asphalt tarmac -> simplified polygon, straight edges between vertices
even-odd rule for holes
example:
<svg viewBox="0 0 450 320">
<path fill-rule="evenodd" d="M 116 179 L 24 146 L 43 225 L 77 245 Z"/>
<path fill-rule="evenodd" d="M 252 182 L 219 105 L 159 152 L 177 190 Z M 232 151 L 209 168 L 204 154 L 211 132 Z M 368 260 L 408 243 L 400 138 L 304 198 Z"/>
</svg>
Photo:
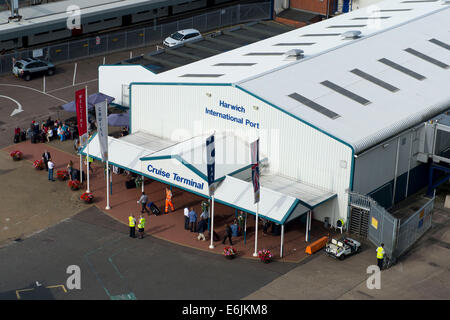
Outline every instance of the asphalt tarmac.
<svg viewBox="0 0 450 320">
<path fill-rule="evenodd" d="M 51 300 L 90 299 L 102 300 L 127 299 L 175 300 L 222 299 L 230 300 L 241 299 L 294 268 L 296 264 L 276 262 L 262 265 L 259 261 L 241 258 L 227 260 L 222 256 L 180 246 L 148 236 L 143 239 L 129 238 L 127 227 L 107 216 L 95 207 L 90 207 L 84 211 L 26 239 L 13 243 L 0 249 L 0 295 L 0 299 L 16 300 L 41 299 Z M 73 273 L 67 273 L 67 268 L 73 265 L 80 267 L 81 289 L 68 289 L 67 280 Z"/>
</svg>

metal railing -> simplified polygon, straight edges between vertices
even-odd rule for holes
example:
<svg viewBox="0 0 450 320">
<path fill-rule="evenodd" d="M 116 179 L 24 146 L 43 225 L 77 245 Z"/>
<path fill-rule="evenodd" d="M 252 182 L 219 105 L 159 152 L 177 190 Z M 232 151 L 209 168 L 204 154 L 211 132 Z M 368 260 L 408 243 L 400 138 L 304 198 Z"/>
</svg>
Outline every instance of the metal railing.
<svg viewBox="0 0 450 320">
<path fill-rule="evenodd" d="M 78 40 L 71 40 L 59 44 L 44 46 L 38 49 L 34 49 L 24 50 L 9 54 L 0 55 L 0 74 L 12 72 L 13 58 L 17 60 L 32 57 L 48 59 L 56 64 L 78 59 L 103 55 L 130 49 L 138 48 L 161 43 L 163 39 L 178 30 L 190 28 L 194 28 L 202 32 L 210 31 L 224 27 L 248 22 L 261 20 L 270 19 L 270 2 L 237 5 L 225 8 L 173 22 L 123 32 L 119 32 Z"/>
</svg>

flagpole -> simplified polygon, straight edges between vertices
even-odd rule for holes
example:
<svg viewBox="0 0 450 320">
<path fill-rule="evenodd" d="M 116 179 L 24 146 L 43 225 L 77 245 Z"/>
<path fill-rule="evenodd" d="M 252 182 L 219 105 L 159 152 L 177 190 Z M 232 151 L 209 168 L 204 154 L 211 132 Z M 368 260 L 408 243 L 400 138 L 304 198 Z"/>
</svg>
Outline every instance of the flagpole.
<svg viewBox="0 0 450 320">
<path fill-rule="evenodd" d="M 214 249 L 213 239 L 214 237 L 214 194 L 213 192 L 211 199 L 212 197 L 211 213 L 212 211 L 211 217 L 211 221 L 210 240 L 210 244 L 209 248 L 212 249 Z"/>
<path fill-rule="evenodd" d="M 254 257 L 257 257 L 258 255 L 257 249 L 258 235 L 258 225 L 259 217 L 258 219 L 259 211 L 259 202 L 257 202 L 256 206 L 257 210 L 256 208 L 255 226 L 255 250 L 253 254 Z"/>
<path fill-rule="evenodd" d="M 107 175 L 106 179 L 107 193 L 107 204 L 105 209 L 108 210 L 112 208 L 110 208 L 109 197 L 109 182 L 110 184 L 109 179 L 110 181 L 109 176 L 109 163 L 108 158 L 106 162 L 107 168 Z"/>
<path fill-rule="evenodd" d="M 87 86 L 85 86 L 85 90 L 86 110 L 86 117 L 87 141 L 87 156 L 86 160 L 87 172 L 87 188 L 86 192 L 90 192 L 90 184 L 89 165 L 90 167 L 89 158 L 89 128 L 88 109 L 88 95 Z"/>
<path fill-rule="evenodd" d="M 244 234 L 244 244 L 246 244 L 246 235 L 247 221 L 247 213 L 245 213 L 245 219 Z"/>
</svg>

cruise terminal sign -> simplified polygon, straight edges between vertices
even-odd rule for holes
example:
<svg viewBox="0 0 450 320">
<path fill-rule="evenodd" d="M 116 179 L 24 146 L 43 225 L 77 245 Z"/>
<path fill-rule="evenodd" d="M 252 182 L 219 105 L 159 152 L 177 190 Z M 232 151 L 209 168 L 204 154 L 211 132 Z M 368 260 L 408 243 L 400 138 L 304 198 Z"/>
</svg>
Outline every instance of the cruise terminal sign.
<svg viewBox="0 0 450 320">
<path fill-rule="evenodd" d="M 205 191 L 205 181 L 191 170 L 187 167 L 181 164 L 178 160 L 172 159 L 167 159 L 163 160 L 158 160 L 151 163 L 145 163 L 146 172 L 150 175 L 160 180 L 162 180 L 174 185 L 178 185 L 184 188 L 202 193 L 206 192 Z M 158 162 L 158 165 L 154 164 Z"/>
</svg>

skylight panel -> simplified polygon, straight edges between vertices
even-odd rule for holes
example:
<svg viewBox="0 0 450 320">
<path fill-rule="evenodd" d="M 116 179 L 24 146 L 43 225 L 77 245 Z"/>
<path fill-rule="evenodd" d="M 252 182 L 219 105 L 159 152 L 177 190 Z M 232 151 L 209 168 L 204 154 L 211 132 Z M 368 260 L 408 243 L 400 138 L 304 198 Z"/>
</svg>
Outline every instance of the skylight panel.
<svg viewBox="0 0 450 320">
<path fill-rule="evenodd" d="M 446 69 L 450 66 L 449 65 L 429 56 L 422 53 L 416 50 L 411 48 L 406 48 L 405 51 L 417 57 L 435 65 L 440 67 L 444 69 Z"/>
<path fill-rule="evenodd" d="M 434 38 L 433 38 L 428 41 L 439 46 L 448 50 L 450 50 L 450 45 L 447 44 Z"/>
<path fill-rule="evenodd" d="M 422 80 L 426 79 L 426 77 L 413 71 L 394 62 L 388 59 L 384 58 L 380 59 L 378 61 L 388 66 L 414 78 L 418 80 Z"/>
<path fill-rule="evenodd" d="M 326 80 L 326 81 L 321 82 L 321 84 L 338 93 L 361 104 L 363 105 L 367 105 L 371 103 L 370 101 L 346 89 L 330 81 Z"/>
<path fill-rule="evenodd" d="M 299 94 L 295 92 L 287 96 L 293 99 L 312 109 L 317 112 L 322 113 L 320 114 L 324 115 L 333 120 L 340 117 L 340 115 L 330 110 Z"/>
<path fill-rule="evenodd" d="M 383 88 L 392 92 L 395 92 L 399 90 L 399 89 L 392 85 L 382 80 L 362 71 L 363 70 L 358 69 L 354 69 L 349 72 L 351 72 L 356 75 L 379 86 Z"/>
<path fill-rule="evenodd" d="M 185 74 L 180 76 L 181 77 L 192 77 L 209 78 L 215 78 L 223 76 L 225 74 Z"/>
<path fill-rule="evenodd" d="M 216 64 L 212 65 L 214 66 L 252 66 L 256 64 L 257 63 L 218 63 Z"/>
</svg>

